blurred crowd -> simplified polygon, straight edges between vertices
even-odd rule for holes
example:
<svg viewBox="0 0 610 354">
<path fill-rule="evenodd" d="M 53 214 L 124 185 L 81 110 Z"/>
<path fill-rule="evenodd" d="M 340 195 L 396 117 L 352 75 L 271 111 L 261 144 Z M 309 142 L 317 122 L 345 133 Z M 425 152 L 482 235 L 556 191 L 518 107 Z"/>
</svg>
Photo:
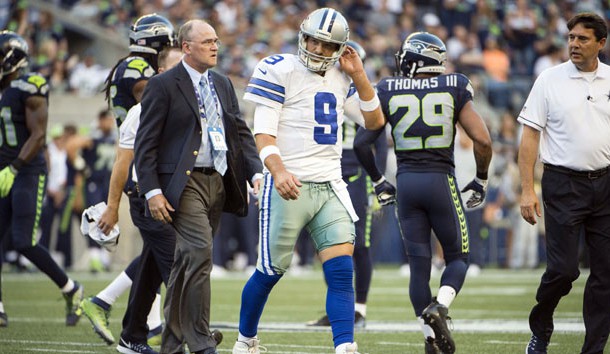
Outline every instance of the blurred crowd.
<svg viewBox="0 0 610 354">
<path fill-rule="evenodd" d="M 535 78 L 542 70 L 567 60 L 566 43 L 566 21 L 576 13 L 590 11 L 610 19 L 610 2 L 598 0 L 447 0 L 425 1 L 389 0 L 327 0 L 307 1 L 285 0 L 157 0 L 153 1 L 91 0 L 52 0 L 51 3 L 86 23 L 96 23 L 104 29 L 103 36 L 114 36 L 128 42 L 129 25 L 141 15 L 157 12 L 170 19 L 176 28 L 190 18 L 202 18 L 214 25 L 222 42 L 218 70 L 230 75 L 239 93 L 243 90 L 256 63 L 266 56 L 277 53 L 297 53 L 298 24 L 314 8 L 329 6 L 340 10 L 350 22 L 350 38 L 363 46 L 367 53 L 365 68 L 372 82 L 393 74 L 395 67 L 394 55 L 407 35 L 415 31 L 426 31 L 436 34 L 447 44 L 448 70 L 465 73 L 471 80 L 475 89 L 475 106 L 487 122 L 494 141 L 494 175 L 490 178 L 491 188 L 486 206 L 481 209 L 482 227 L 471 231 L 471 237 L 480 238 L 482 256 L 479 265 L 491 264 L 513 268 L 536 267 L 541 260 L 538 256 L 545 230 L 523 224 L 518 214 L 519 178 L 516 160 L 519 132 L 516 117 Z M 97 64 L 94 47 L 79 54 L 72 51 L 63 24 L 54 18 L 51 12 L 38 10 L 28 4 L 27 0 L 0 1 L 0 26 L 20 34 L 29 41 L 33 68 L 47 77 L 55 94 L 90 96 L 100 92 L 110 68 Z M 606 47 L 600 58 L 604 62 L 610 61 L 610 45 Z M 456 152 L 456 164 L 458 171 L 470 156 L 458 157 Z M 252 265 L 252 255 L 248 255 L 249 262 L 239 261 L 243 266 Z M 458 137 L 455 143 L 469 145 Z"/>
</svg>

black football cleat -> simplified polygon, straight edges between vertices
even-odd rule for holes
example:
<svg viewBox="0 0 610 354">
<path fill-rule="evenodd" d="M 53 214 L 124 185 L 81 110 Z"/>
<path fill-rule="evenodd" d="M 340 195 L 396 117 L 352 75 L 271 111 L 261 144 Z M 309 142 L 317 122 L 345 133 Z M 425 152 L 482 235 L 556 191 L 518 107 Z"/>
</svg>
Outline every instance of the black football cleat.
<svg viewBox="0 0 610 354">
<path fill-rule="evenodd" d="M 447 325 L 447 319 L 451 320 L 448 314 L 448 307 L 438 303 L 436 299 L 423 311 L 422 316 L 424 322 L 432 328 L 435 334 L 435 343 L 443 354 L 451 354 L 455 353 L 456 348 Z"/>
</svg>

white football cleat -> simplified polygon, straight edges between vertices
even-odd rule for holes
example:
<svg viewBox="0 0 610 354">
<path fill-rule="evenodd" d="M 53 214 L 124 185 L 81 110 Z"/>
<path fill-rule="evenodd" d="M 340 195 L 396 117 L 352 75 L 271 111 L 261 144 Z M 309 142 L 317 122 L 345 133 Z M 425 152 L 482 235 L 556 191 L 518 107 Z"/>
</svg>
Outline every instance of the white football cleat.
<svg viewBox="0 0 610 354">
<path fill-rule="evenodd" d="M 259 346 L 260 341 L 256 338 L 253 338 L 246 341 L 236 341 L 231 354 L 260 354 L 262 349 L 263 352 L 267 352 L 266 348 L 262 346 Z"/>
</svg>

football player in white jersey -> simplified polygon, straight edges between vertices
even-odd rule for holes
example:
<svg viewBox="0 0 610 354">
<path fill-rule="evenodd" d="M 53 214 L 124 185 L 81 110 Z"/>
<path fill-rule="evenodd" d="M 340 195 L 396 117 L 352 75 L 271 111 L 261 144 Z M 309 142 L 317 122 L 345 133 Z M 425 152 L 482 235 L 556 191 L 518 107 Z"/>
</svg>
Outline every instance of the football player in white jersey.
<svg viewBox="0 0 610 354">
<path fill-rule="evenodd" d="M 232 353 L 259 353 L 258 323 L 269 293 L 289 267 L 298 233 L 305 226 L 314 241 L 328 285 L 326 308 L 331 325 L 336 353 L 357 353 L 357 346 L 354 340 L 354 300 L 352 255 L 355 234 L 354 223 L 357 219 L 341 174 L 342 128 L 344 113 L 369 129 L 376 129 L 385 124 L 377 96 L 365 73 L 361 60 L 354 49 L 346 45 L 349 35 L 348 23 L 340 13 L 330 8 L 322 8 L 311 13 L 300 25 L 298 55 L 288 54 L 272 55 L 262 60 L 256 67 L 246 90 L 245 99 L 257 104 L 254 117 L 254 132 L 261 159 L 266 167 L 263 190 L 260 199 L 259 224 L 260 237 L 257 269 L 244 287 L 240 314 L 239 335 Z"/>
</svg>

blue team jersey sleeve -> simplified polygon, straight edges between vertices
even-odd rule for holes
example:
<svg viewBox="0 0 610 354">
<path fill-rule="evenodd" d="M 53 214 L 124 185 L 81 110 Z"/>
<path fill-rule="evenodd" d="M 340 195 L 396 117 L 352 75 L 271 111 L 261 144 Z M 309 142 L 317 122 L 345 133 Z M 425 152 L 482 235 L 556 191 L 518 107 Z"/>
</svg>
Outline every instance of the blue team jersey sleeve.
<svg viewBox="0 0 610 354">
<path fill-rule="evenodd" d="M 277 55 L 270 56 L 261 60 L 256 67 L 245 90 L 244 99 L 255 103 L 264 105 L 272 108 L 279 109 L 283 106 L 286 98 L 286 84 L 289 80 L 291 69 L 291 62 L 283 55 Z"/>
</svg>

